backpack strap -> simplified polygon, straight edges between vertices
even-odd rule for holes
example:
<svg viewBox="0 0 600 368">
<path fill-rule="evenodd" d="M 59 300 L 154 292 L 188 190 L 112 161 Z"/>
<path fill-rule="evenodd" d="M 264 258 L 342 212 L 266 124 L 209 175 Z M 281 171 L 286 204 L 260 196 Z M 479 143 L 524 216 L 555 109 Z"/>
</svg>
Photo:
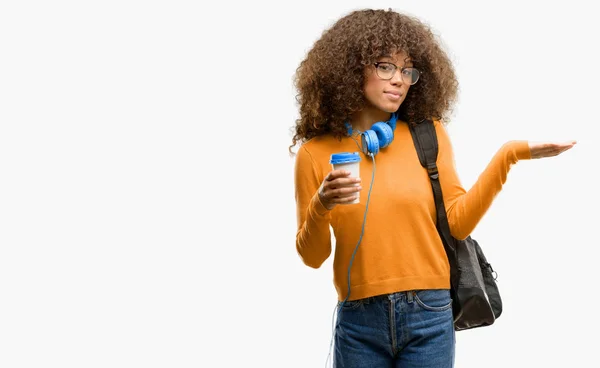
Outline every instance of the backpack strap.
<svg viewBox="0 0 600 368">
<path fill-rule="evenodd" d="M 418 123 L 408 123 L 409 127 L 420 163 L 427 171 L 432 187 L 436 209 L 437 222 L 436 226 L 444 244 L 444 246 L 449 257 L 455 254 L 455 242 L 451 235 L 443 198 L 438 169 L 436 164 L 438 153 L 438 142 L 434 124 L 432 120 L 426 119 Z"/>
</svg>

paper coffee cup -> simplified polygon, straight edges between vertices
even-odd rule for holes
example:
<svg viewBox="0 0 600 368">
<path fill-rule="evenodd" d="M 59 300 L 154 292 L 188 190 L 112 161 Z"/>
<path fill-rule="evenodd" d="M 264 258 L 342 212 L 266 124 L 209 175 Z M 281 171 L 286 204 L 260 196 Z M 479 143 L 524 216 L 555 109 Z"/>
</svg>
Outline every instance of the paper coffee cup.
<svg viewBox="0 0 600 368">
<path fill-rule="evenodd" d="M 332 154 L 331 156 L 330 163 L 334 170 L 343 170 L 351 172 L 350 177 L 355 178 L 360 178 L 360 161 L 361 159 L 358 152 L 351 153 L 349 152 L 342 152 L 340 153 Z M 356 192 L 357 199 L 353 201 L 347 203 L 354 204 L 360 202 L 360 192 Z M 359 187 L 360 183 L 357 183 L 355 185 Z"/>
</svg>

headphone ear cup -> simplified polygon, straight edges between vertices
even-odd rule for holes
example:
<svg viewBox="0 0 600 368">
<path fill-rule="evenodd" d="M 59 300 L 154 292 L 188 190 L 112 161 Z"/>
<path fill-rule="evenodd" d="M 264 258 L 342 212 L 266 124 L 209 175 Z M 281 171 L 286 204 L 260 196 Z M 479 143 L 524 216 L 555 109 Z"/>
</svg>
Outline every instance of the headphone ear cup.
<svg viewBox="0 0 600 368">
<path fill-rule="evenodd" d="M 375 156 L 379 151 L 379 140 L 376 133 L 372 130 L 367 130 L 361 136 L 363 153 L 367 156 L 370 152 Z"/>
<path fill-rule="evenodd" d="M 376 133 L 379 143 L 380 148 L 386 147 L 392 142 L 393 138 L 393 131 L 391 127 L 386 123 L 379 122 L 372 126 L 372 130 Z"/>
</svg>

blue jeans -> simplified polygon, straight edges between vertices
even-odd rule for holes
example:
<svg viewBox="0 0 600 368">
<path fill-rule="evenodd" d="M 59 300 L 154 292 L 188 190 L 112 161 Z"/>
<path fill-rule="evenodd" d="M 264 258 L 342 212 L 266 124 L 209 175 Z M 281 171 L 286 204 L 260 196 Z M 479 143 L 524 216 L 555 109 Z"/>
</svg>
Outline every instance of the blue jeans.
<svg viewBox="0 0 600 368">
<path fill-rule="evenodd" d="M 372 297 L 354 301 L 346 301 L 338 311 L 338 318 L 335 329 L 334 352 L 334 368 L 450 368 L 454 367 L 455 335 L 453 323 L 452 303 L 449 290 L 416 290 Z"/>
</svg>

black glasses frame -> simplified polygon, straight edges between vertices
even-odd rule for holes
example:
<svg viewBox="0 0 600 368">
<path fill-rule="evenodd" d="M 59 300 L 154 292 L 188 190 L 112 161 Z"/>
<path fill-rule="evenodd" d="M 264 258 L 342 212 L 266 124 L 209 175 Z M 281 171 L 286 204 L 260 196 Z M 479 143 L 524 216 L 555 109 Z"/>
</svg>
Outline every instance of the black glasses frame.
<svg viewBox="0 0 600 368">
<path fill-rule="evenodd" d="M 404 81 L 405 80 L 403 72 L 406 70 L 411 70 L 411 79 L 408 83 L 412 85 L 416 84 L 420 77 L 421 73 L 417 68 L 413 67 L 399 67 L 393 63 L 389 62 L 375 62 L 373 65 L 375 66 L 378 77 L 384 80 L 391 80 L 394 76 L 397 70 L 400 70 L 401 77 Z M 381 65 L 384 64 L 392 66 L 394 69 L 390 78 L 383 78 L 379 73 L 379 65 Z M 413 83 L 412 81 L 412 71 L 416 71 L 417 75 L 416 79 Z"/>
</svg>

